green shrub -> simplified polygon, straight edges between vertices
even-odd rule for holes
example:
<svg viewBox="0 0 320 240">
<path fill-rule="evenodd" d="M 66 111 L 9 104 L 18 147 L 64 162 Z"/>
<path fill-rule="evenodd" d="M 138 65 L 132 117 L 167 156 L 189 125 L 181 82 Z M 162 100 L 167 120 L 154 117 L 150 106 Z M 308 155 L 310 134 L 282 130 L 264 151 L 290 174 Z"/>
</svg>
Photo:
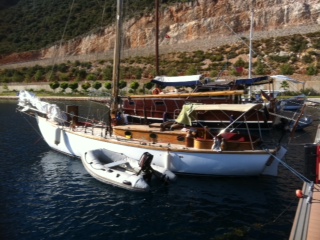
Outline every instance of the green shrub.
<svg viewBox="0 0 320 240">
<path fill-rule="evenodd" d="M 307 74 L 310 75 L 317 75 L 318 74 L 318 70 L 316 66 L 312 65 L 308 67 L 307 68 Z"/>
<path fill-rule="evenodd" d="M 307 54 L 302 57 L 302 61 L 305 63 L 312 63 L 313 61 L 313 59 L 311 55 Z"/>
<path fill-rule="evenodd" d="M 294 68 L 289 64 L 284 64 L 280 66 L 280 68 L 281 74 L 286 75 L 292 75 L 294 72 Z"/>
<path fill-rule="evenodd" d="M 289 61 L 290 57 L 291 56 L 285 56 L 273 55 L 269 55 L 270 60 L 280 63 L 287 63 Z"/>
</svg>

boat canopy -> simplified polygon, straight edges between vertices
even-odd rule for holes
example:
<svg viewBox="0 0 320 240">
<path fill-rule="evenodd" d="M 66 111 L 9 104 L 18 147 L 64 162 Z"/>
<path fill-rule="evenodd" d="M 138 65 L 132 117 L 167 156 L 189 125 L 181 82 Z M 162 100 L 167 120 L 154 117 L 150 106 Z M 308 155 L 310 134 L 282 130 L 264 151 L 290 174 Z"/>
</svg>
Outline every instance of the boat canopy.
<svg viewBox="0 0 320 240">
<path fill-rule="evenodd" d="M 263 105 L 260 103 L 249 103 L 245 104 L 188 104 L 184 105 L 179 115 L 175 121 L 178 123 L 188 125 L 192 125 L 192 121 L 195 121 L 197 116 L 197 112 L 202 111 L 229 111 L 240 112 L 244 113 L 249 111 L 250 110 L 258 110 L 262 109 Z"/>
<path fill-rule="evenodd" d="M 151 82 L 163 87 L 172 86 L 176 87 L 179 86 L 190 86 L 201 85 L 203 84 L 199 81 L 202 77 L 202 75 L 189 75 L 187 76 L 176 76 L 172 77 L 164 76 L 156 76 Z"/>
<path fill-rule="evenodd" d="M 273 78 L 278 81 L 286 81 L 297 84 L 304 84 L 304 82 L 301 82 L 297 80 L 291 78 L 284 75 L 273 75 L 269 77 Z"/>
</svg>

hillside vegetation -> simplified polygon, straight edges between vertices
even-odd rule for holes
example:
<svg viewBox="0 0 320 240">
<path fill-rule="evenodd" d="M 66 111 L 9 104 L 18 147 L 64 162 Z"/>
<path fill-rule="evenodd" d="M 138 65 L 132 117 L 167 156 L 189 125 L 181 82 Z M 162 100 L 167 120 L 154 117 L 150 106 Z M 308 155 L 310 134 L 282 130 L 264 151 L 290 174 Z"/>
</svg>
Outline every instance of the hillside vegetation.
<svg viewBox="0 0 320 240">
<path fill-rule="evenodd" d="M 253 75 L 280 74 L 288 75 L 299 74 L 313 76 L 318 75 L 320 68 L 320 32 L 303 35 L 295 35 L 284 37 L 271 38 L 253 42 Z M 247 45 L 240 42 L 238 44 L 232 45 L 226 45 L 204 51 L 182 52 L 175 52 L 160 56 L 160 74 L 172 76 L 183 75 L 202 74 L 207 77 L 216 78 L 223 76 L 232 76 L 236 77 L 248 75 L 248 57 L 249 51 Z M 12 82 L 78 82 L 86 80 L 90 82 L 103 81 L 111 81 L 112 77 L 112 59 L 107 59 L 91 62 L 69 61 L 65 63 L 48 66 L 36 66 L 28 68 L 5 69 L 0 71 L 0 82 L 5 84 Z M 156 74 L 154 63 L 155 63 L 155 56 L 144 57 L 140 56 L 138 57 L 130 57 L 122 60 L 121 67 L 121 79 L 128 81 L 140 80 L 153 78 Z M 248 42 L 247 38 L 242 41 Z"/>
<path fill-rule="evenodd" d="M 0 30 L 0 56 L 11 53 L 41 49 L 61 40 L 68 40 L 92 31 L 96 31 L 104 26 L 114 23 L 116 8 L 116 0 L 97 0 L 93 1 L 83 0 L 19 0 L 6 1 L 0 5 L 0 17 L 1 21 Z M 154 8 L 155 0 L 127 0 L 125 6 L 125 16 L 128 18 L 141 15 L 145 12 L 149 12 Z M 184 0 L 167 0 L 162 2 L 171 3 L 180 2 Z"/>
<path fill-rule="evenodd" d="M 83 0 L 72 1 L 52 0 L 21 0 L 15 5 L 0 11 L 1 16 L 7 24 L 0 25 L 0 54 L 23 51 L 41 48 L 56 41 L 70 39 L 90 31 L 96 31 L 105 25 L 113 23 L 116 0 L 97 0 L 89 3 Z M 320 69 L 320 31 L 304 34 L 293 34 L 288 36 L 274 37 L 253 41 L 253 76 L 284 74 L 288 75 L 298 74 L 309 76 L 318 76 Z M 171 53 L 160 55 L 160 75 L 167 75 L 171 76 L 201 74 L 212 79 L 248 77 L 248 68 L 249 42 L 247 38 L 243 38 L 234 44 L 227 44 L 205 50 L 198 50 L 186 49 L 175 53 L 173 46 Z M 103 86 L 107 89 L 111 88 L 111 84 L 113 63 L 112 59 L 105 58 L 95 61 L 86 61 L 86 55 L 82 55 L 84 60 L 70 61 L 52 65 L 37 65 L 30 67 L 17 67 L 0 70 L 0 83 L 4 86 L 9 83 L 17 83 L 44 82 L 54 86 L 76 86 L 76 84 L 86 82 L 83 89 L 87 89 L 91 86 Z M 148 55 L 129 57 L 122 59 L 120 75 L 122 83 L 132 83 L 134 89 L 141 87 L 157 74 L 155 68 L 155 57 L 153 53 Z M 130 18 L 144 14 L 154 8 L 155 0 L 148 0 L 138 1 L 126 1 L 125 15 Z M 169 1 L 161 0 L 162 5 L 177 2 L 173 0 Z M 187 0 L 179 0 L 184 3 Z"/>
</svg>

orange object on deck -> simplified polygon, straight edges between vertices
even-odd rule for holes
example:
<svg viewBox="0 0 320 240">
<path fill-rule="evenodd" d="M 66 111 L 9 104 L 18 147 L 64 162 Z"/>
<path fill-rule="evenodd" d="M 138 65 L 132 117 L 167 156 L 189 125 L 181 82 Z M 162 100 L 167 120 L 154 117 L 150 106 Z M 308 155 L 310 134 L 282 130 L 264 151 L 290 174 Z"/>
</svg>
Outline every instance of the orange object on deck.
<svg viewBox="0 0 320 240">
<path fill-rule="evenodd" d="M 298 189 L 297 191 L 296 189 L 296 196 L 299 198 L 304 198 L 304 194 L 303 194 L 302 190 Z"/>
</svg>

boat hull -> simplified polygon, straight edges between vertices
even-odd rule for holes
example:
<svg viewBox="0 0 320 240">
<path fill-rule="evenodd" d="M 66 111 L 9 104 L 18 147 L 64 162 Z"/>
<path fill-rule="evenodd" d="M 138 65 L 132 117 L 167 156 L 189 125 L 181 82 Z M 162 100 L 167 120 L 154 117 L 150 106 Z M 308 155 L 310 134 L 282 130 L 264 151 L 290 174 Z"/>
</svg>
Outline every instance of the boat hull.
<svg viewBox="0 0 320 240">
<path fill-rule="evenodd" d="M 267 172 L 268 175 L 277 175 L 277 167 L 278 161 L 272 160 L 270 154 L 263 150 L 233 151 L 217 152 L 206 149 L 189 149 L 185 147 L 174 148 L 163 144 L 158 143 L 154 144 L 150 143 L 146 144 L 138 143 L 121 138 L 122 139 L 102 137 L 103 133 L 95 135 L 91 135 L 87 133 L 74 131 L 66 127 L 62 127 L 42 117 L 37 116 L 38 124 L 41 132 L 44 139 L 50 147 L 60 152 L 76 157 L 81 157 L 82 153 L 91 149 L 103 148 L 117 152 L 124 153 L 129 157 L 137 160 L 143 153 L 147 151 L 154 156 L 153 160 L 153 164 L 162 167 L 167 167 L 167 169 L 177 174 L 221 176 L 255 176 L 263 174 Z M 272 168 L 276 170 L 272 172 L 267 170 Z M 58 141 L 56 136 L 60 136 Z M 60 134 L 56 133 L 61 130 Z"/>
</svg>

